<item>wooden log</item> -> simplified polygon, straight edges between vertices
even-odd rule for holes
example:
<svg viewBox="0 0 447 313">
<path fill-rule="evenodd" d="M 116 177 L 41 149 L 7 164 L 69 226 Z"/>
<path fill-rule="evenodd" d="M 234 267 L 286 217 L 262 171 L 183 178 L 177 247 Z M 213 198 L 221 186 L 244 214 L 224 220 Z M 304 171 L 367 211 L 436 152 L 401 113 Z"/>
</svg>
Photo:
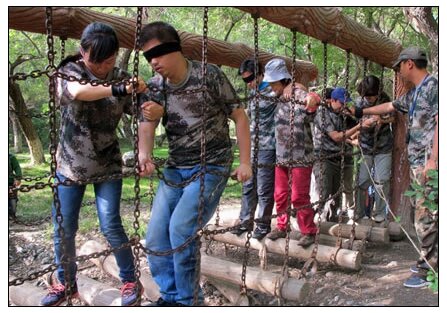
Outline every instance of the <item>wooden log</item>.
<svg viewBox="0 0 447 313">
<path fill-rule="evenodd" d="M 390 240 L 397 241 L 402 240 L 405 236 L 404 232 L 402 231 L 401 226 L 399 223 L 395 222 L 391 222 L 388 224 L 388 228 L 390 239 Z"/>
<path fill-rule="evenodd" d="M 361 267 L 361 254 L 359 251 L 355 251 L 344 249 L 340 249 L 337 253 L 337 248 L 319 244 L 316 257 L 317 261 L 320 262 L 326 263 L 331 261 L 331 256 L 335 253 L 335 260 L 337 265 L 344 268 L 355 270 L 359 270 Z M 269 239 L 265 238 L 261 241 L 251 238 L 250 241 L 250 249 L 260 250 L 265 248 L 267 252 L 284 255 L 286 240 L 282 238 L 273 241 Z M 210 236 L 212 240 L 230 244 L 241 247 L 244 247 L 246 242 L 246 236 L 240 236 L 227 232 L 227 233 Z M 289 245 L 289 256 L 304 259 L 310 259 L 312 251 L 314 245 L 304 248 L 298 246 L 295 240 L 290 240 Z M 218 229 L 214 226 L 209 226 L 209 230 Z"/>
<path fill-rule="evenodd" d="M 304 301 L 309 293 L 310 289 L 309 283 L 302 279 L 289 278 L 285 280 L 282 280 L 281 275 L 258 269 L 260 268 L 247 267 L 246 276 L 246 284 L 247 288 L 255 290 L 274 296 L 276 295 L 288 300 L 300 302 Z M 202 254 L 201 263 L 201 273 L 206 276 L 214 278 L 229 283 L 236 284 L 240 284 L 241 278 L 241 265 L 239 264 L 223 260 L 217 258 Z"/>
<path fill-rule="evenodd" d="M 52 14 L 53 20 L 53 35 L 69 38 L 79 39 L 84 28 L 90 23 L 96 21 L 107 23 L 114 27 L 116 32 L 121 46 L 130 49 L 134 49 L 135 25 L 135 19 L 131 19 L 102 13 L 79 7 L 72 7 L 68 8 L 60 7 L 55 7 Z M 246 45 L 239 43 L 232 43 L 211 38 L 208 38 L 208 62 L 220 65 L 226 65 L 234 68 L 238 68 L 244 59 L 254 55 L 254 50 Z M 8 7 L 8 21 L 10 29 L 46 34 L 45 21 L 45 7 Z M 186 57 L 196 60 L 202 60 L 202 35 L 197 35 L 179 30 L 178 32 L 182 42 L 182 49 Z M 296 81 L 301 83 L 307 86 L 309 82 L 315 80 L 318 75 L 318 68 L 309 61 L 298 60 L 295 62 L 296 76 Z M 292 66 L 292 59 L 284 56 L 275 55 L 264 51 L 260 51 L 259 56 L 260 61 L 264 66 L 271 58 L 279 57 L 285 60 L 290 71 Z"/>
<path fill-rule="evenodd" d="M 23 284 L 16 286 L 9 286 L 9 298 L 12 303 L 18 306 L 38 306 L 41 300 L 47 293 L 45 289 L 35 286 L 31 283 L 26 280 Z M 15 279 L 15 276 L 9 275 L 9 280 Z"/>
<path fill-rule="evenodd" d="M 141 269 L 140 270 L 141 273 L 140 280 L 144 288 L 144 294 L 148 299 L 152 301 L 156 301 L 160 297 L 159 288 L 157 284 L 153 280 L 150 273 Z M 113 255 L 106 257 L 100 257 L 96 259 L 91 259 L 92 262 L 104 271 L 109 274 L 113 277 L 119 280 L 119 270 L 115 259 Z M 105 250 L 106 246 L 95 241 L 89 240 L 82 246 L 80 250 L 80 254 L 90 254 L 94 252 L 99 252 Z"/>
<path fill-rule="evenodd" d="M 352 245 L 352 249 L 350 246 L 349 239 L 345 238 L 341 238 L 341 248 L 355 251 L 364 252 L 365 250 L 365 246 L 363 241 L 361 240 L 354 240 Z M 337 243 L 337 238 L 326 234 L 321 234 L 320 232 L 319 244 L 325 245 L 326 246 L 335 247 Z M 298 239 L 301 235 L 300 231 L 292 230 L 290 233 L 290 238 L 294 240 L 298 240 Z"/>
<path fill-rule="evenodd" d="M 99 282 L 84 275 L 78 273 L 77 278 L 77 282 L 80 298 L 86 303 L 90 306 L 121 306 L 121 294 L 119 290 L 103 283 Z"/>
<path fill-rule="evenodd" d="M 294 29 L 299 32 L 329 43 L 339 47 L 345 50 L 350 50 L 355 54 L 382 65 L 390 67 L 397 58 L 402 48 L 400 44 L 381 34 L 358 23 L 351 18 L 342 14 L 340 9 L 333 7 L 236 7 L 241 10 L 253 14 L 257 14 L 262 18 L 290 29 Z"/>
<path fill-rule="evenodd" d="M 356 225 L 355 230 L 355 239 L 367 239 L 373 242 L 378 242 L 389 243 L 389 232 L 387 228 L 376 227 L 372 227 L 360 225 Z M 338 237 L 338 229 L 341 225 L 341 237 L 346 238 L 350 238 L 352 227 L 352 225 L 333 223 L 335 222 L 323 222 L 320 226 L 320 232 L 324 234 L 328 234 L 332 236 Z"/>
<path fill-rule="evenodd" d="M 248 288 L 273 295 L 279 291 L 283 299 L 295 301 L 303 301 L 309 293 L 310 287 L 308 283 L 303 280 L 290 278 L 283 283 L 279 275 L 247 267 L 246 280 L 246 284 Z M 228 283 L 239 284 L 241 276 L 241 265 L 227 261 L 221 260 L 210 256 L 202 255 L 201 262 L 201 271 L 203 275 L 224 281 Z M 99 252 L 105 249 L 105 246 L 94 241 L 88 241 L 81 249 L 81 251 L 90 253 Z M 117 277 L 118 273 L 116 266 L 104 266 L 103 264 L 102 269 L 113 271 L 112 276 Z M 115 262 L 115 258 L 109 258 L 111 262 Z M 142 272 L 142 276 L 146 274 Z M 87 247 L 84 246 L 88 243 Z"/>
</svg>

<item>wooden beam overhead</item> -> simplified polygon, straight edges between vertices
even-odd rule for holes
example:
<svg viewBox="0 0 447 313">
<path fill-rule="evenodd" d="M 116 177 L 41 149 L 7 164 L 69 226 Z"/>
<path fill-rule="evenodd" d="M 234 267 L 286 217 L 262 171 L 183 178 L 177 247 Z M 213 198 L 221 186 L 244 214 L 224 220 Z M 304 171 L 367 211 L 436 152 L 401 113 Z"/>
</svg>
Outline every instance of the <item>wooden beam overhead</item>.
<svg viewBox="0 0 447 313">
<path fill-rule="evenodd" d="M 80 7 L 55 7 L 52 12 L 53 26 L 53 35 L 63 37 L 76 39 L 80 39 L 83 29 L 90 23 L 96 21 L 107 23 L 114 27 L 118 37 L 121 47 L 132 49 L 134 48 L 135 25 L 135 19 L 131 19 L 105 14 Z M 227 42 L 211 38 L 208 38 L 208 62 L 216 64 L 229 66 L 234 68 L 238 68 L 244 59 L 254 55 L 254 49 L 244 44 Z M 8 22 L 10 29 L 46 34 L 45 20 L 46 18 L 45 7 L 9 7 Z M 202 60 L 202 35 L 198 35 L 178 30 L 182 43 L 182 48 L 186 57 L 197 60 Z M 296 60 L 296 81 L 306 85 L 317 78 L 318 71 L 315 65 L 308 61 Z M 286 61 L 290 71 L 293 59 L 261 51 L 258 58 L 263 65 L 273 58 L 280 57 Z"/>
<path fill-rule="evenodd" d="M 307 35 L 322 41 L 336 46 L 344 50 L 351 50 L 352 53 L 384 66 L 391 67 L 394 60 L 396 60 L 402 48 L 400 44 L 381 34 L 358 23 L 349 17 L 343 15 L 339 9 L 334 7 L 235 7 L 243 11 L 256 15 L 271 22 Z M 262 28 L 260 32 L 262 35 Z"/>
</svg>

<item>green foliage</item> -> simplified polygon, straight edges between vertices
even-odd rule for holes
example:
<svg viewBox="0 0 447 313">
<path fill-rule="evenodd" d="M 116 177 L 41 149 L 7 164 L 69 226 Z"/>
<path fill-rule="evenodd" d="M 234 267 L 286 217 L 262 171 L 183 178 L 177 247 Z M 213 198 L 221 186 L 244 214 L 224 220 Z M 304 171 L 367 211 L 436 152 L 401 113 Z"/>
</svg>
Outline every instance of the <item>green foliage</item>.
<svg viewBox="0 0 447 313">
<path fill-rule="evenodd" d="M 438 211 L 439 196 L 438 179 L 438 170 L 429 170 L 427 173 L 427 181 L 425 186 L 420 185 L 413 181 L 410 185 L 410 189 L 405 192 L 405 196 L 412 197 L 417 200 L 423 199 L 423 206 L 427 207 L 432 213 Z"/>
<path fill-rule="evenodd" d="M 438 292 L 438 273 L 435 273 L 431 270 L 429 270 L 426 278 L 429 283 L 430 283 L 429 288 L 434 292 Z"/>
</svg>

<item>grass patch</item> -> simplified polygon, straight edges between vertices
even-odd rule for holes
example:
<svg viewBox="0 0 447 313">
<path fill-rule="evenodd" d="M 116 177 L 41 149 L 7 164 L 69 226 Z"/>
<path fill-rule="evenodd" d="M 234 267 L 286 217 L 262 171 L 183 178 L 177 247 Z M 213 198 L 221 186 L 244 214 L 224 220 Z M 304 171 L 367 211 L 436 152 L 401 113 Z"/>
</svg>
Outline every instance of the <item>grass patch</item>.
<svg viewBox="0 0 447 313">
<path fill-rule="evenodd" d="M 17 207 L 17 213 L 19 220 L 24 221 L 31 222 L 40 220 L 50 216 L 53 198 L 53 195 L 50 187 L 38 190 L 33 189 L 29 192 L 18 192 L 19 201 Z M 133 222 L 134 220 L 133 211 L 133 199 L 135 195 L 134 187 L 135 181 L 133 177 L 123 178 L 122 200 L 121 207 L 123 223 L 127 234 L 134 234 Z M 37 182 L 48 183 L 48 178 L 46 175 L 50 173 L 50 164 L 30 165 L 30 156 L 26 153 L 21 153 L 16 155 L 22 169 L 23 177 L 46 177 L 36 181 L 35 180 L 28 182 L 22 179 L 22 186 L 27 185 L 33 185 Z M 99 224 L 95 205 L 84 205 L 81 209 L 79 223 L 79 231 L 81 234 L 99 230 Z M 241 183 L 229 179 L 221 199 L 232 199 L 241 197 Z M 140 178 L 140 196 L 149 192 L 149 178 Z M 93 185 L 88 185 L 83 199 L 84 203 L 89 202 L 94 200 L 94 194 Z M 167 158 L 168 154 L 168 147 L 159 147 L 154 149 L 154 156 L 161 158 Z M 149 197 L 141 198 L 140 211 L 147 213 L 149 205 Z M 140 230 L 138 230 L 140 236 L 144 236 L 147 220 L 140 219 Z M 133 150 L 132 144 L 121 143 L 122 153 Z M 239 153 L 237 149 L 234 154 L 233 171 L 239 164 Z M 153 191 L 155 192 L 158 186 L 159 181 L 156 176 L 153 180 Z M 47 232 L 50 237 L 53 227 L 49 222 Z M 51 160 L 50 155 L 46 153 L 45 158 L 47 161 Z M 126 206 L 126 210 L 122 209 Z"/>
</svg>

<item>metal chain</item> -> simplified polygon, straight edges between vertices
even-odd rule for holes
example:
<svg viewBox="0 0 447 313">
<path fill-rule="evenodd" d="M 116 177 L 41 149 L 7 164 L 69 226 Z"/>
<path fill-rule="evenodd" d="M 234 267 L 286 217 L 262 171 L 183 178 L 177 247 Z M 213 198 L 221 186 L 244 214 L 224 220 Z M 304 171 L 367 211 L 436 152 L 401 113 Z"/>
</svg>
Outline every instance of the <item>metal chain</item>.
<svg viewBox="0 0 447 313">
<path fill-rule="evenodd" d="M 54 208 L 56 213 L 54 218 L 58 225 L 57 233 L 61 239 L 61 259 L 64 270 L 65 288 L 65 294 L 67 298 L 67 305 L 72 307 L 72 298 L 71 300 L 73 290 L 69 280 L 69 268 L 68 263 L 64 261 L 66 257 L 66 243 L 65 232 L 63 226 L 63 216 L 61 212 L 61 205 L 58 192 L 58 188 L 53 184 L 51 186 L 53 194 Z M 49 116 L 50 128 L 50 147 L 51 163 L 50 165 L 52 178 L 56 181 L 60 181 L 56 175 L 57 167 L 56 154 L 57 146 L 56 139 L 57 141 L 56 126 L 56 107 L 55 98 L 56 78 L 52 74 L 49 78 L 49 108 L 51 112 Z M 52 7 L 46 7 L 46 20 L 47 42 L 47 51 L 48 65 L 46 69 L 50 72 L 54 71 L 55 67 L 54 62 L 54 45 L 52 23 Z"/>
<path fill-rule="evenodd" d="M 201 142 L 200 165 L 201 163 L 200 172 L 200 190 L 197 223 L 197 232 L 201 228 L 205 201 L 204 195 L 205 191 L 206 159 L 206 125 L 207 107 L 205 102 L 207 87 L 207 73 L 208 25 L 208 7 L 204 7 L 203 12 L 203 25 L 202 48 L 202 86 L 204 89 L 202 97 L 201 110 Z M 195 266 L 194 291 L 193 305 L 199 305 L 199 299 L 198 299 L 200 290 L 201 254 L 200 250 L 201 246 L 201 241 L 200 236 L 197 236 L 195 244 L 196 245 L 195 258 L 196 263 Z"/>
<path fill-rule="evenodd" d="M 135 29 L 134 57 L 133 62 L 132 91 L 132 104 L 133 110 L 132 121 L 134 145 L 134 177 L 135 181 L 134 188 L 134 223 L 133 221 L 134 232 L 133 236 L 135 241 L 139 243 L 140 239 L 139 231 L 140 229 L 139 218 L 141 214 L 140 209 L 140 186 L 139 163 L 139 145 L 138 147 L 139 139 L 138 129 L 139 111 L 139 107 L 137 94 L 139 71 L 139 62 L 140 42 L 142 22 L 143 7 L 137 7 L 137 15 Z M 135 277 L 136 281 L 139 281 L 141 275 L 140 268 L 140 257 L 139 259 L 140 252 L 139 245 L 134 245 L 133 249 L 135 268 Z"/>
<path fill-rule="evenodd" d="M 60 58 L 61 63 L 62 61 L 65 57 L 65 45 L 67 38 L 66 36 L 60 36 L 60 41 L 61 39 L 60 44 L 61 49 L 60 52 L 61 55 Z"/>
</svg>

